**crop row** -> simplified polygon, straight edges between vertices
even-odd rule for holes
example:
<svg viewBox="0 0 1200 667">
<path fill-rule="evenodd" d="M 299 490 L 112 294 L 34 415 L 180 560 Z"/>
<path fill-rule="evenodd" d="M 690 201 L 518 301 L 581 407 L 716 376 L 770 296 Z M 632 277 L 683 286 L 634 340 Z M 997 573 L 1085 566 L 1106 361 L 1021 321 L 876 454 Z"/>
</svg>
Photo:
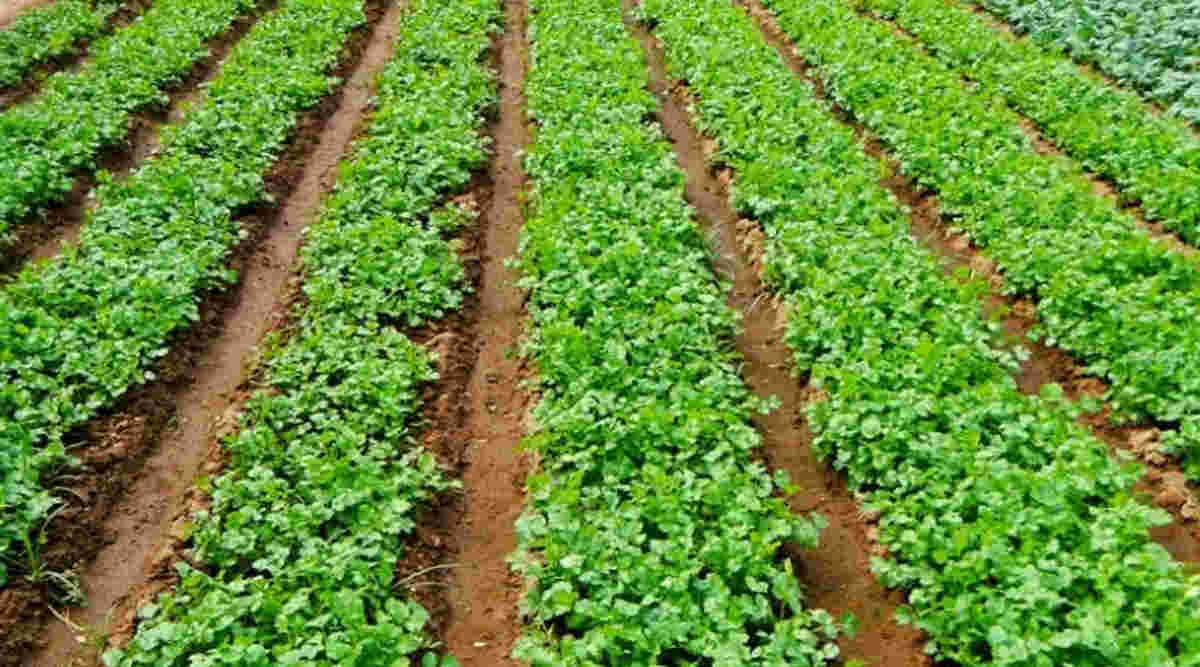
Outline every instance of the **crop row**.
<svg viewBox="0 0 1200 667">
<path fill-rule="evenodd" d="M 38 64 L 72 52 L 80 39 L 95 37 L 103 31 L 108 17 L 117 9 L 114 5 L 106 3 L 93 3 L 88 0 L 61 0 L 49 6 L 32 10 L 23 14 L 0 32 L 0 86 L 10 86 L 16 84 Z"/>
<path fill-rule="evenodd" d="M 1146 96 L 1170 106 L 1172 112 L 1193 122 L 1200 122 L 1200 4 L 1193 0 L 1155 0 L 1151 3 L 1132 0 L 977 0 L 981 5 L 1009 21 L 1044 47 L 1064 50 L 1083 62 L 1094 63 L 1104 72 L 1143 91 Z"/>
<path fill-rule="evenodd" d="M 485 159 L 485 141 L 478 132 L 484 108 L 496 99 L 490 76 L 478 63 L 500 9 L 494 0 L 427 0 L 411 3 L 396 35 L 397 52 L 379 79 L 376 111 L 341 173 L 320 220 L 311 228 L 303 258 L 305 303 L 298 309 L 291 339 L 266 362 L 264 387 L 249 402 L 238 433 L 224 443 L 231 457 L 227 470 L 212 485 L 212 508 L 197 517 L 191 540 L 203 571 L 181 563 L 179 585 L 144 609 L 136 637 L 126 649 L 107 654 L 109 667 L 215 664 L 330 665 L 410 665 L 409 657 L 436 646 L 427 633 L 428 611 L 395 591 L 396 570 L 419 515 L 436 495 L 455 486 L 416 440 L 422 385 L 436 378 L 429 353 L 391 326 L 416 325 L 457 307 L 467 285 L 465 272 L 437 220 L 466 222 L 464 211 L 434 209 L 446 192 L 462 188 Z M 455 665 L 427 652 L 421 665 Z"/>
<path fill-rule="evenodd" d="M 1127 199 L 1141 202 L 1148 216 L 1192 242 L 1200 241 L 1200 140 L 1185 122 L 1153 113 L 1136 95 L 1112 87 L 1081 72 L 1073 62 L 1057 53 L 1047 53 L 1031 42 L 1014 40 L 989 29 L 988 22 L 964 8 L 939 0 L 860 0 L 860 4 L 895 19 L 898 24 L 924 42 L 931 53 L 949 67 L 970 77 L 988 94 L 997 95 L 1035 121 L 1050 138 L 1089 169 L 1115 181 Z"/>
<path fill-rule="evenodd" d="M 132 24 L 92 46 L 88 63 L 79 72 L 61 72 L 49 78 L 35 100 L 0 113 L 0 240 L 10 232 L 13 225 L 69 192 L 77 172 L 96 170 L 99 151 L 114 146 L 126 136 L 133 112 L 152 104 L 166 104 L 167 98 L 159 89 L 187 73 L 202 58 L 210 54 L 205 42 L 226 30 L 236 17 L 253 7 L 253 0 L 160 0 Z"/>
<path fill-rule="evenodd" d="M 1077 354 L 1093 373 L 1110 380 L 1111 401 L 1124 416 L 1180 423 L 1180 430 L 1169 434 L 1167 446 L 1187 456 L 1200 445 L 1200 265 L 1152 240 L 1133 220 L 1095 192 L 1076 164 L 1064 158 L 1036 154 L 1012 112 L 1000 100 L 968 92 L 957 75 L 910 41 L 896 36 L 890 27 L 858 16 L 843 3 L 820 0 L 768 0 L 784 30 L 793 36 L 797 47 L 817 69 L 831 96 L 889 144 L 906 174 L 937 191 L 943 214 L 1001 265 L 1009 292 L 1037 295 L 1039 321 L 1034 334 Z"/>
<path fill-rule="evenodd" d="M 815 547 L 824 518 L 792 514 L 771 477 L 751 457 L 761 438 L 749 422 L 750 413 L 769 407 L 750 393 L 737 374 L 738 357 L 729 345 L 739 324 L 709 266 L 708 249 L 683 198 L 684 179 L 658 126 L 648 122 L 659 106 L 647 89 L 647 70 L 640 50 L 624 28 L 619 4 L 611 0 L 534 0 L 530 33 L 533 67 L 527 87 L 530 113 L 537 125 L 536 141 L 525 162 L 532 179 L 531 207 L 521 248 L 522 286 L 530 291 L 531 338 L 525 347 L 536 363 L 541 396 L 528 445 L 541 454 L 539 469 L 528 481 L 527 509 L 517 523 L 519 549 L 513 561 L 529 582 L 522 610 L 537 627 L 523 635 L 514 655 L 536 667 L 679 664 L 822 665 L 837 656 L 837 624 L 825 611 L 805 609 L 802 589 L 781 549 L 786 542 Z"/>
<path fill-rule="evenodd" d="M 100 206 L 85 225 L 79 247 L 69 249 L 58 261 L 29 268 L 0 294 L 0 431 L 7 435 L 0 444 L 0 476 L 5 492 L 0 509 L 0 585 L 6 580 L 4 563 L 17 557 L 11 550 L 24 544 L 24 557 L 35 558 L 37 531 L 55 503 L 38 480 L 66 459 L 63 435 L 151 376 L 149 367 L 167 352 L 169 336 L 196 320 L 203 291 L 228 285 L 235 277 L 225 261 L 241 234 L 235 212 L 266 197 L 264 176 L 298 121 L 297 114 L 329 92 L 337 82 L 326 73 L 338 59 L 350 30 L 366 21 L 356 0 L 284 0 L 280 9 L 262 21 L 235 49 L 208 90 L 207 97 L 182 125 L 164 129 L 162 153 L 123 182 L 100 187 Z"/>
<path fill-rule="evenodd" d="M 765 275 L 788 309 L 787 341 L 799 372 L 828 396 L 809 407 L 818 450 L 846 473 L 869 513 L 880 516 L 878 537 L 889 553 L 872 564 L 885 586 L 907 589 L 909 604 L 899 616 L 928 633 L 930 654 L 963 665 L 1189 665 L 1200 659 L 1200 588 L 1148 535 L 1148 528 L 1168 520 L 1164 513 L 1136 502 L 1129 492 L 1140 470 L 1111 460 L 1105 445 L 1073 422 L 1066 403 L 1052 391 L 1040 398 L 1021 395 L 1009 373 L 1017 368 L 1017 354 L 992 347 L 1000 327 L 979 317 L 979 282 L 960 284 L 945 276 L 937 258 L 910 239 L 905 211 L 879 183 L 886 170 L 779 59 L 748 16 L 726 0 L 685 3 L 645 0 L 642 9 L 664 44 L 672 76 L 687 80 L 699 126 L 718 142 L 715 159 L 734 167 L 733 205 L 761 222 L 767 237 Z"/>
</svg>

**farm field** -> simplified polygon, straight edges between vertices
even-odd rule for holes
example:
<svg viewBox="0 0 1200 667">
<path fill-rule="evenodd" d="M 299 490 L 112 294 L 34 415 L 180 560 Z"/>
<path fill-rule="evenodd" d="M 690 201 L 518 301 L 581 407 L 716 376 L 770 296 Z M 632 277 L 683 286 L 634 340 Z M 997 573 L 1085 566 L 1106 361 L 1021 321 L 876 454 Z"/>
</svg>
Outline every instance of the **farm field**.
<svg viewBox="0 0 1200 667">
<path fill-rule="evenodd" d="M 7 6 L 0 27 L 0 667 L 263 665 L 927 667 L 1200 666 L 1200 148 L 1192 101 L 1192 4 L 984 0 L 55 0 Z"/>
</svg>

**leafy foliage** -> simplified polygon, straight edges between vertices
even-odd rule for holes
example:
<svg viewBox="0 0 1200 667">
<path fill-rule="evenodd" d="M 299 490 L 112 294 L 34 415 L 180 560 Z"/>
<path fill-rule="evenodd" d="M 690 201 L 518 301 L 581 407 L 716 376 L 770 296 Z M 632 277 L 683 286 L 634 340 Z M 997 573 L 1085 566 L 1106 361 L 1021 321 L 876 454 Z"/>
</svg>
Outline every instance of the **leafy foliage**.
<svg viewBox="0 0 1200 667">
<path fill-rule="evenodd" d="M 935 258 L 910 239 L 903 208 L 879 184 L 884 165 L 868 157 L 852 132 L 789 71 L 743 11 L 722 0 L 691 3 L 645 0 L 640 11 L 654 22 L 674 76 L 687 80 L 699 126 L 717 141 L 717 159 L 735 168 L 733 202 L 742 212 L 755 214 L 767 233 L 766 276 L 789 306 L 788 341 L 798 369 L 829 396 L 810 409 L 818 449 L 846 474 L 867 507 L 880 513 L 879 538 L 890 554 L 873 565 L 886 585 L 907 589 L 910 605 L 900 617 L 929 633 L 929 653 L 962 665 L 1191 665 L 1200 660 L 1200 585 L 1148 536 L 1148 529 L 1168 520 L 1163 512 L 1137 503 L 1129 492 L 1141 471 L 1110 458 L 1106 446 L 1073 421 L 1074 413 L 1052 388 L 1041 399 L 1020 395 L 1010 375 L 1020 357 L 991 345 L 1000 327 L 979 318 L 979 283 L 950 281 Z"/>
<path fill-rule="evenodd" d="M 226 444 L 233 457 L 229 471 L 215 482 L 212 509 L 197 517 L 193 538 L 206 572 L 181 564 L 179 588 L 139 612 L 143 620 L 128 651 L 108 653 L 107 665 L 387 665 L 424 647 L 423 630 L 429 616 L 420 605 L 393 597 L 391 590 L 403 538 L 415 528 L 414 510 L 448 487 L 431 455 L 415 447 L 408 425 L 419 406 L 419 384 L 434 377 L 426 352 L 395 332 L 374 332 L 333 320 L 313 323 L 272 362 L 267 372 L 270 389 L 252 399 L 240 433 Z"/>
<path fill-rule="evenodd" d="M 161 88 L 185 75 L 198 60 L 210 54 L 205 42 L 228 28 L 237 16 L 252 8 L 254 0 L 160 0 L 129 26 L 91 46 L 88 63 L 79 72 L 61 72 L 49 78 L 35 100 L 0 113 L 0 238 L 7 234 L 12 225 L 68 192 L 78 171 L 94 172 L 100 150 L 112 147 L 126 136 L 132 115 L 139 109 L 168 101 Z"/>
<path fill-rule="evenodd" d="M 819 0 L 767 0 L 806 58 L 816 64 L 831 96 L 890 144 L 905 173 L 938 192 L 942 211 L 1002 268 L 1008 291 L 1037 296 L 1040 321 L 1034 333 L 1048 343 L 1068 349 L 1088 363 L 1088 371 L 1107 378 L 1112 387 L 1109 398 L 1122 416 L 1183 423 L 1183 427 L 1171 436 L 1170 445 L 1187 458 L 1200 451 L 1195 423 L 1200 417 L 1200 265 L 1150 239 L 1130 217 L 1096 194 L 1073 161 L 1036 154 L 1014 115 L 996 98 L 974 95 L 963 88 L 959 75 L 883 25 L 860 17 L 844 3 Z"/>
<path fill-rule="evenodd" d="M 263 177 L 297 122 L 297 113 L 317 102 L 336 83 L 325 73 L 337 59 L 350 30 L 366 20 L 356 0 L 285 0 L 280 9 L 260 22 L 232 52 L 201 106 L 180 127 L 164 132 L 162 154 L 121 183 L 109 183 L 100 188 L 101 206 L 88 218 L 78 247 L 68 250 L 58 261 L 27 268 L 0 296 L 0 430 L 14 435 L 0 443 L 5 483 L 27 489 L 0 499 L 0 561 L 11 558 L 10 552 L 46 514 L 48 496 L 38 490 L 40 474 L 50 466 L 63 463 L 63 435 L 150 377 L 149 367 L 166 352 L 170 335 L 196 320 L 202 291 L 227 285 L 233 277 L 224 260 L 241 235 L 234 217 L 238 209 L 265 198 Z"/>
<path fill-rule="evenodd" d="M 312 231 L 303 264 L 307 283 L 322 286 L 300 312 L 296 336 L 271 359 L 265 373 L 267 387 L 251 400 L 239 432 L 224 443 L 231 456 L 228 470 L 214 484 L 212 508 L 198 517 L 191 539 L 204 571 L 181 565 L 179 586 L 140 612 L 143 618 L 131 646 L 105 656 L 109 667 L 209 665 L 408 666 L 458 667 L 454 659 L 437 655 L 426 631 L 428 613 L 417 603 L 397 596 L 393 586 L 405 539 L 415 530 L 417 516 L 436 494 L 454 487 L 413 437 L 422 384 L 435 378 L 428 353 L 382 322 L 408 323 L 413 314 L 450 310 L 460 303 L 465 278 L 448 242 L 433 234 L 414 244 L 439 199 L 464 185 L 485 156 L 478 130 L 484 108 L 495 100 L 494 85 L 477 60 L 500 10 L 494 0 L 427 0 L 411 5 L 398 32 L 397 53 L 380 78 L 377 109 L 351 160 L 343 164 L 336 190 Z M 441 262 L 453 264 L 456 271 L 438 270 L 422 281 L 401 281 L 382 294 L 387 278 Z M 412 149 L 439 169 L 384 170 L 391 160 L 413 161 Z M 348 267 L 340 238 L 361 240 L 357 267 Z"/>
<path fill-rule="evenodd" d="M 9 86 L 17 83 L 37 65 L 53 58 L 73 52 L 78 41 L 84 38 L 97 36 L 103 30 L 108 17 L 115 10 L 115 6 L 105 3 L 94 4 L 88 0 L 62 0 L 51 5 L 25 12 L 0 32 L 0 85 Z"/>
<path fill-rule="evenodd" d="M 978 0 L 983 6 L 1014 23 L 1017 28 L 1045 47 L 1064 50 L 1080 60 L 1098 65 L 1107 74 L 1137 87 L 1148 97 L 1168 105 L 1171 112 L 1193 122 L 1200 122 L 1200 2 L 1192 0 Z"/>
<path fill-rule="evenodd" d="M 452 207 L 433 208 L 449 188 L 461 187 L 485 161 L 486 138 L 479 131 L 485 106 L 493 102 L 493 81 L 471 58 L 487 47 L 487 34 L 475 27 L 438 26 L 428 18 L 409 27 L 412 39 L 398 46 L 399 53 L 380 82 L 380 98 L 389 101 L 373 113 L 370 132 L 357 145 L 357 159 L 343 165 L 334 195 L 327 204 L 326 221 L 304 250 L 308 272 L 304 288 L 312 312 L 338 312 L 363 322 L 383 317 L 400 326 L 418 326 L 459 308 L 465 273 L 452 248 L 441 236 L 463 225 L 472 213 Z M 462 8 L 473 21 L 492 16 L 478 0 Z M 444 20 L 464 20 L 445 7 L 434 13 Z"/>
<path fill-rule="evenodd" d="M 602 0 L 536 0 L 530 28 L 533 66 L 527 86 L 530 113 L 537 123 L 537 141 L 525 161 L 534 186 L 521 252 L 522 286 L 531 290 L 532 338 L 527 347 L 537 363 L 542 400 L 534 415 L 541 428 L 528 441 L 542 455 L 539 472 L 529 480 L 528 507 L 518 523 L 519 552 L 514 561 L 529 582 L 523 610 L 541 629 L 526 633 L 514 655 L 536 667 L 619 665 L 823 665 L 837 656 L 836 625 L 826 611 L 805 609 L 801 588 L 780 550 L 785 542 L 814 547 L 824 519 L 793 515 L 770 478 L 750 454 L 761 442 L 748 417 L 765 406 L 751 395 L 736 373 L 737 356 L 727 344 L 739 326 L 708 266 L 706 246 L 683 199 L 683 178 L 658 127 L 644 122 L 659 106 L 649 91 L 641 52 L 623 27 L 618 3 Z"/>
<path fill-rule="evenodd" d="M 1114 180 L 1125 198 L 1141 202 L 1148 216 L 1193 242 L 1200 240 L 1200 141 L 1186 123 L 1153 113 L 1138 97 L 1093 79 L 1080 71 L 1074 63 L 1057 53 L 1049 53 L 1027 41 L 1016 41 L 996 33 L 987 22 L 966 9 L 938 0 L 859 0 L 862 5 L 889 16 L 924 42 L 929 51 L 946 65 L 978 82 L 987 93 L 997 95 L 1038 123 L 1044 133 L 1089 169 Z"/>
</svg>

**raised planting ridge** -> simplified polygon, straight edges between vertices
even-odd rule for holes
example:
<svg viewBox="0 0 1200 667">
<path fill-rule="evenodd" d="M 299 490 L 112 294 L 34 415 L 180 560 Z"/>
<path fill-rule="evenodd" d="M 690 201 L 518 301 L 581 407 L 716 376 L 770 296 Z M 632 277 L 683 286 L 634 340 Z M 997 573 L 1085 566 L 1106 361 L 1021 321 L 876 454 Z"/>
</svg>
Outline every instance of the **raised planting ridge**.
<svg viewBox="0 0 1200 667">
<path fill-rule="evenodd" d="M 471 212 L 444 202 L 447 194 L 463 188 L 486 157 L 478 128 L 496 95 L 491 76 L 478 62 L 501 12 L 493 0 L 411 2 L 398 32 L 395 56 L 379 79 L 377 106 L 309 236 L 302 260 L 303 294 L 284 342 L 266 360 L 260 389 L 250 401 L 236 433 L 224 441 L 229 464 L 210 486 L 211 508 L 196 516 L 187 557 L 180 560 L 178 586 L 141 610 L 143 619 L 131 644 L 104 656 L 109 667 L 194 665 L 219 660 L 247 664 L 300 665 L 394 665 L 451 666 L 459 663 L 439 655 L 426 608 L 397 592 L 399 580 L 418 573 L 398 571 L 407 540 L 436 495 L 458 486 L 418 442 L 422 386 L 437 378 L 430 352 L 405 336 L 405 330 L 439 318 L 460 306 L 468 282 L 448 235 L 470 221 Z"/>
<path fill-rule="evenodd" d="M 987 285 L 950 280 L 934 256 L 911 239 L 904 210 L 879 183 L 885 169 L 781 61 L 746 13 L 725 0 L 680 4 L 662 0 L 646 0 L 641 11 L 663 42 L 674 75 L 689 82 L 700 126 L 718 142 L 714 158 L 733 168 L 733 205 L 758 221 L 766 235 L 765 275 L 785 304 L 796 369 L 824 394 L 809 407 L 818 449 L 846 474 L 870 513 L 878 517 L 878 539 L 886 550 L 873 567 L 886 585 L 907 590 L 909 603 L 899 617 L 927 632 L 929 654 L 962 665 L 1185 665 L 1198 660 L 1200 586 L 1147 533 L 1167 516 L 1134 500 L 1129 490 L 1140 474 L 1135 466 L 1112 461 L 1105 445 L 1072 421 L 1071 406 L 1052 391 L 1042 398 L 1021 395 L 1011 377 L 1018 356 L 992 346 L 1000 327 L 979 318 L 978 292 Z"/>
<path fill-rule="evenodd" d="M 530 32 L 533 64 L 526 93 L 537 134 L 526 164 L 532 183 L 529 215 L 520 256 L 522 286 L 530 291 L 531 338 L 524 349 L 535 361 L 540 400 L 527 446 L 540 456 L 539 470 L 528 479 L 528 508 L 518 523 L 519 550 L 514 562 L 530 584 L 522 604 L 532 624 L 514 654 L 534 667 L 679 664 L 818 666 L 836 660 L 838 623 L 825 611 L 805 607 L 803 590 L 782 551 L 786 543 L 815 547 L 824 519 L 818 515 L 794 515 L 781 496 L 787 480 L 771 478 L 751 455 L 761 442 L 749 416 L 771 404 L 752 395 L 738 375 L 732 341 L 738 322 L 709 266 L 707 247 L 683 198 L 684 176 L 653 117 L 660 103 L 647 89 L 648 74 L 640 47 L 627 36 L 619 4 L 610 0 L 534 0 Z"/>
<path fill-rule="evenodd" d="M 125 181 L 102 186 L 102 206 L 95 211 L 79 243 L 56 261 L 26 270 L 0 293 L 0 376 L 5 379 L 0 401 L 0 478 L 4 491 L 0 514 L 0 586 L 7 580 L 9 571 L 36 572 L 43 526 L 57 502 L 43 484 L 70 464 L 64 436 L 150 376 L 150 364 L 168 351 L 170 336 L 196 319 L 203 291 L 225 287 L 234 277 L 224 261 L 242 233 L 234 215 L 265 197 L 263 174 L 284 146 L 302 110 L 314 104 L 337 83 L 326 72 L 336 62 L 350 31 L 365 20 L 359 1 L 286 0 L 238 45 L 210 87 L 205 102 L 165 138 L 162 153 Z"/>
</svg>

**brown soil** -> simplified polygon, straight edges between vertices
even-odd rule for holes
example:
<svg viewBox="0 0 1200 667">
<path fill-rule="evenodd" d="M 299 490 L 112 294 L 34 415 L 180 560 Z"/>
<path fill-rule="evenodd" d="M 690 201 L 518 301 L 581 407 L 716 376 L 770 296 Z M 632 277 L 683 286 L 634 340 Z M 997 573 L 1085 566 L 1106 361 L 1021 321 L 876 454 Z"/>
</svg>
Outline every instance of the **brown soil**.
<svg viewBox="0 0 1200 667">
<path fill-rule="evenodd" d="M 153 0 L 128 0 L 107 18 L 104 26 L 95 38 L 83 38 L 77 41 L 69 52 L 38 65 L 26 75 L 23 81 L 6 87 L 0 87 L 0 110 L 22 103 L 38 92 L 46 79 L 55 72 L 78 69 L 86 61 L 90 47 L 95 39 L 100 39 L 127 25 L 143 13 L 151 4 Z"/>
<path fill-rule="evenodd" d="M 1107 383 L 1083 370 L 1087 366 L 1065 350 L 1029 340 L 1028 334 L 1037 320 L 1036 305 L 1032 299 L 1003 295 L 1003 277 L 993 261 L 977 249 L 965 235 L 954 233 L 942 218 L 936 194 L 902 176 L 899 163 L 880 139 L 872 134 L 846 110 L 833 103 L 833 112 L 838 119 L 852 128 L 864 141 L 866 152 L 873 157 L 884 160 L 893 176 L 882 182 L 897 198 L 912 209 L 911 230 L 913 237 L 941 257 L 949 275 L 957 267 L 967 267 L 975 278 L 985 280 L 991 287 L 982 299 L 983 316 L 1000 318 L 1007 337 L 997 344 L 1023 346 L 1031 353 L 1015 377 L 1019 389 L 1026 394 L 1037 394 L 1046 383 L 1058 383 L 1072 400 L 1080 400 L 1086 396 L 1098 399 L 1108 391 Z M 1144 434 L 1155 429 L 1142 425 L 1117 427 L 1111 424 L 1112 407 L 1105 405 L 1099 413 L 1081 418 L 1081 422 L 1115 451 L 1132 452 L 1152 467 L 1135 489 L 1147 500 L 1168 510 L 1174 519 L 1172 524 L 1151 531 L 1151 536 L 1181 561 L 1193 563 L 1200 554 L 1200 504 L 1182 479 L 1179 466 L 1156 447 L 1158 437 L 1149 438 Z M 832 102 L 825 94 L 823 83 L 797 53 L 789 37 L 782 32 L 772 14 L 757 0 L 743 0 L 766 36 L 797 75 L 812 83 L 817 96 Z"/>
<path fill-rule="evenodd" d="M 448 650 L 466 667 L 493 667 L 519 664 L 509 656 L 521 629 L 517 605 L 520 593 L 520 579 L 509 569 L 506 559 L 516 548 L 514 525 L 523 505 L 523 483 L 530 460 L 515 451 L 524 434 L 523 419 L 531 399 L 521 385 L 528 372 L 516 352 L 524 321 L 523 296 L 516 285 L 517 272 L 505 266 L 506 259 L 517 254 L 519 233 L 523 223 L 521 203 L 525 176 L 520 164 L 520 152 L 530 140 L 524 115 L 524 86 L 526 67 L 525 0 L 505 0 L 506 27 L 492 45 L 500 76 L 500 116 L 491 129 L 495 154 L 489 171 L 494 193 L 484 215 L 481 244 L 482 261 L 474 335 L 477 350 L 463 400 L 469 409 L 457 438 L 466 445 L 462 463 L 464 490 L 460 508 L 444 517 L 457 523 L 445 526 L 456 560 L 448 593 L 451 610 L 443 633 Z"/>
<path fill-rule="evenodd" d="M 481 283 L 482 234 L 486 219 L 482 217 L 460 236 L 459 259 L 466 269 L 473 289 L 459 310 L 434 326 L 410 333 L 410 338 L 424 345 L 437 356 L 438 380 L 427 387 L 422 400 L 424 421 L 427 426 L 423 436 L 423 446 L 436 454 L 440 465 L 457 479 L 462 479 L 471 436 L 468 429 L 471 405 L 469 394 L 477 353 L 479 298 Z M 403 559 L 396 566 L 397 590 L 421 604 L 431 614 L 434 637 L 445 637 L 452 613 L 450 594 L 457 566 L 456 533 L 463 524 L 465 505 L 463 492 L 450 492 L 432 504 L 433 510 L 419 519 L 417 529 L 409 542 Z M 490 208 L 492 186 L 488 172 L 478 172 L 468 192 L 453 198 L 455 202 L 466 205 L 478 212 Z"/>
<path fill-rule="evenodd" d="M 180 122 L 186 109 L 204 94 L 203 84 L 215 77 L 232 49 L 263 15 L 274 8 L 279 0 L 261 0 L 260 5 L 246 15 L 237 18 L 228 30 L 208 43 L 210 55 L 197 62 L 189 73 L 164 89 L 170 98 L 168 104 L 160 108 L 146 109 L 134 115 L 127 135 L 119 144 L 104 151 L 98 158 L 98 168 L 107 171 L 118 181 L 125 179 L 159 150 L 158 133 L 164 124 Z M 94 189 L 97 182 L 94 171 L 83 170 L 76 175 L 72 189 L 62 200 L 47 207 L 44 213 L 34 213 L 12 228 L 13 241 L 0 260 L 0 276 L 13 273 L 28 263 L 49 260 L 61 253 L 66 246 L 77 242 L 89 211 L 94 210 L 99 204 L 94 197 Z M 149 0 L 125 4 L 121 14 L 135 6 L 148 6 Z"/>
<path fill-rule="evenodd" d="M 114 627 L 128 633 L 130 614 L 137 602 L 170 581 L 169 562 L 181 536 L 172 530 L 175 518 L 185 514 L 194 499 L 189 492 L 201 472 L 212 474 L 219 468 L 219 454 L 214 454 L 216 433 L 229 426 L 245 393 L 245 380 L 257 357 L 257 342 L 285 319 L 294 288 L 294 262 L 303 231 L 333 179 L 334 170 L 369 106 L 372 77 L 389 55 L 393 20 L 377 28 L 384 12 L 381 1 L 368 3 L 369 24 L 353 34 L 336 73 L 349 82 L 304 116 L 287 150 L 267 177 L 271 194 L 284 205 L 260 205 L 240 220 L 251 235 L 234 251 L 233 264 L 242 278 L 236 288 L 209 295 L 203 303 L 201 323 L 174 339 L 169 356 L 157 368 L 160 380 L 136 390 L 121 405 L 78 432 L 85 469 L 71 480 L 68 509 L 51 526 L 47 558 L 55 569 L 76 571 L 89 598 L 89 607 L 61 610 L 74 623 L 102 636 Z M 31 587 L 12 587 L 0 594 L 0 619 L 13 618 L 0 653 L 0 665 L 63 665 L 92 658 L 77 644 L 77 632 L 58 622 L 47 626 L 49 594 Z M 25 664 L 22 657 L 34 643 L 43 645 Z"/>
<path fill-rule="evenodd" d="M 0 7 L 0 27 L 5 26 L 26 11 L 44 5 L 50 4 L 55 0 L 4 0 Z"/>
<path fill-rule="evenodd" d="M 782 407 L 754 420 L 763 438 L 763 456 L 770 470 L 785 470 L 799 490 L 789 500 L 794 512 L 818 512 L 830 520 L 816 549 L 788 548 L 799 577 L 805 582 L 808 604 L 839 617 L 849 611 L 861 622 L 857 636 L 838 638 L 845 659 L 865 659 L 867 664 L 894 667 L 931 665 L 922 649 L 924 637 L 917 629 L 898 625 L 894 619 L 897 607 L 905 602 L 902 593 L 883 588 L 871 573 L 870 558 L 880 553 L 873 545 L 874 529 L 864 516 L 841 475 L 822 462 L 812 448 L 812 436 L 804 415 L 811 389 L 791 375 L 791 356 L 783 340 L 781 310 L 759 277 L 763 234 L 756 222 L 740 219 L 730 204 L 728 184 L 732 177 L 727 171 L 719 176 L 710 167 L 712 140 L 703 136 L 690 121 L 688 92 L 667 75 L 662 47 L 642 24 L 629 23 L 647 55 L 652 89 L 664 104 L 659 119 L 674 147 L 679 165 L 687 173 L 686 196 L 717 250 L 717 271 L 733 283 L 727 303 L 743 314 L 744 330 L 735 342 L 745 361 L 741 374 L 755 393 L 761 396 L 776 396 Z"/>
</svg>

